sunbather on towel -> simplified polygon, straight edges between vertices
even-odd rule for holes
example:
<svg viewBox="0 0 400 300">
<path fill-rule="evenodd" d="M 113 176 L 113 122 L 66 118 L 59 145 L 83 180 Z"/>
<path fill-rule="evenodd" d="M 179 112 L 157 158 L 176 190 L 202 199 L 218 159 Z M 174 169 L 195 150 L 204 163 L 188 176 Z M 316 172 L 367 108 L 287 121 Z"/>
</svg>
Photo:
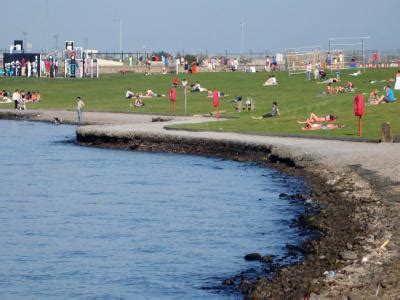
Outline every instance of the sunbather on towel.
<svg viewBox="0 0 400 300">
<path fill-rule="evenodd" d="M 306 124 L 303 128 L 302 126 L 302 130 L 306 131 L 307 130 L 328 130 L 342 128 L 346 127 L 344 125 L 330 124 L 311 123 L 306 123 Z"/>
<path fill-rule="evenodd" d="M 309 118 L 305 121 L 296 121 L 300 124 L 314 123 L 329 122 L 336 121 L 337 117 L 338 116 L 332 115 L 330 114 L 322 117 L 318 117 L 315 113 L 311 113 Z"/>
</svg>

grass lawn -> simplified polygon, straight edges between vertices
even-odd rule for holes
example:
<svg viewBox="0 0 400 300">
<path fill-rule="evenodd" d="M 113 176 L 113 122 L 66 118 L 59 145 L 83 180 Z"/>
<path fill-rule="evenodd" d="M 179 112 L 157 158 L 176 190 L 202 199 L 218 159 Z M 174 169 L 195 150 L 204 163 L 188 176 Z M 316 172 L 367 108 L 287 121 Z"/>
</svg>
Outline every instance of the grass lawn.
<svg viewBox="0 0 400 300">
<path fill-rule="evenodd" d="M 179 78 L 188 78 L 189 84 L 198 80 L 204 88 L 221 90 L 230 95 L 220 99 L 220 109 L 225 111 L 224 116 L 235 118 L 227 121 L 213 122 L 201 124 L 183 125 L 178 127 L 204 130 L 233 131 L 265 134 L 270 133 L 280 133 L 302 135 L 348 137 L 357 137 L 358 120 L 353 113 L 353 93 L 325 97 L 318 96 L 327 86 L 311 81 L 306 81 L 304 75 L 288 76 L 287 72 L 275 72 L 279 86 L 261 87 L 269 73 L 260 72 L 258 73 L 202 73 L 191 75 L 180 74 Z M 86 103 L 85 110 L 92 111 L 128 112 L 170 114 L 169 88 L 175 75 L 159 75 L 145 76 L 141 74 L 128 74 L 124 76 L 118 74 L 114 75 L 102 75 L 100 79 L 68 79 L 0 78 L 0 88 L 11 92 L 15 89 L 39 90 L 42 96 L 42 102 L 28 105 L 28 109 L 75 109 L 75 98 L 80 95 Z M 381 123 L 386 121 L 391 123 L 393 134 L 400 134 L 400 100 L 395 103 L 366 107 L 363 122 L 363 138 L 379 138 Z M 358 92 L 369 93 L 375 87 L 382 94 L 385 83 L 370 84 L 369 80 L 381 80 L 395 77 L 396 69 L 373 69 L 358 77 L 347 76 L 355 70 L 342 72 L 342 84 L 349 80 L 353 82 Z M 296 121 L 306 119 L 312 111 L 318 115 L 333 114 L 339 116 L 337 123 L 346 125 L 344 129 L 310 131 L 304 132 Z M 188 115 L 213 112 L 212 100 L 204 93 L 188 93 Z M 167 95 L 163 98 L 145 99 L 145 107 L 132 109 L 129 105 L 129 101 L 124 98 L 127 88 L 132 88 L 134 92 L 144 92 L 148 89 Z M 240 95 L 244 97 L 251 96 L 256 102 L 256 110 L 251 112 L 236 112 L 231 100 Z M 258 116 L 271 110 L 272 101 L 277 101 L 281 113 L 281 117 L 254 121 L 251 116 Z M 175 114 L 184 115 L 184 102 L 183 91 L 178 89 Z M 1 108 L 12 108 L 14 104 L 0 104 Z M 400 94 L 395 92 L 397 98 L 400 98 Z M 367 94 L 365 100 L 369 99 Z"/>
</svg>

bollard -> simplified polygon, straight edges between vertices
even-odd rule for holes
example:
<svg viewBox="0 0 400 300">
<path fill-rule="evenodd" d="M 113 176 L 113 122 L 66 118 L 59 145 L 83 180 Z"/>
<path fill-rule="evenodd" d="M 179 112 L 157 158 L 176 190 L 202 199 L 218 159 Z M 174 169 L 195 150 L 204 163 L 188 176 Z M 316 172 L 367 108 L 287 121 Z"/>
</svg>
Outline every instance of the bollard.
<svg viewBox="0 0 400 300">
<path fill-rule="evenodd" d="M 381 133 L 381 142 L 384 143 L 391 143 L 392 141 L 391 130 L 390 123 L 388 122 L 384 122 L 383 124 L 382 122 Z"/>
</svg>

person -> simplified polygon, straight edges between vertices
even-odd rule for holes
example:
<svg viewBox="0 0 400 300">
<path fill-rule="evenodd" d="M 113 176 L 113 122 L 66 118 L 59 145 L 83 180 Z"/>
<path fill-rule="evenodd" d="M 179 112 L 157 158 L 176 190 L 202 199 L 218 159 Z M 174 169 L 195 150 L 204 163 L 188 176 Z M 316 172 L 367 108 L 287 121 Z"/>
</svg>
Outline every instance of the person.
<svg viewBox="0 0 400 300">
<path fill-rule="evenodd" d="M 370 105 L 370 106 L 379 104 L 379 98 L 377 89 L 373 89 L 369 95 L 368 101 L 368 105 Z"/>
<path fill-rule="evenodd" d="M 385 87 L 386 93 L 387 94 L 380 96 L 378 104 L 379 104 L 383 102 L 387 103 L 391 103 L 397 100 L 394 95 L 394 93 L 389 84 Z"/>
<path fill-rule="evenodd" d="M 145 92 L 147 93 L 143 96 L 140 97 L 144 97 L 147 98 L 160 97 L 165 97 L 165 95 L 163 94 L 159 94 L 154 92 L 150 89 L 149 89 Z"/>
<path fill-rule="evenodd" d="M 83 108 L 85 105 L 85 104 L 79 95 L 76 100 L 77 102 L 77 113 L 78 123 L 79 125 L 82 124 L 83 120 L 83 116 L 82 114 Z"/>
<path fill-rule="evenodd" d="M 180 62 L 180 58 L 177 57 L 175 61 L 175 70 L 177 76 L 179 73 Z"/>
<path fill-rule="evenodd" d="M 252 119 L 260 119 L 274 117 L 280 116 L 280 111 L 279 113 L 278 105 L 276 101 L 275 100 L 272 104 L 272 107 L 271 112 L 270 112 L 264 114 L 260 117 L 252 117 Z"/>
<path fill-rule="evenodd" d="M 237 72 L 238 68 L 239 63 L 237 59 L 238 58 L 234 58 L 234 60 L 232 62 L 231 66 L 231 70 L 235 72 L 236 70 Z"/>
<path fill-rule="evenodd" d="M 14 102 L 14 109 L 17 110 L 18 108 L 18 103 L 20 99 L 21 96 L 18 90 L 16 89 L 12 95 L 12 99 Z"/>
<path fill-rule="evenodd" d="M 361 75 L 362 74 L 361 70 L 357 70 L 359 71 L 349 74 L 349 76 L 352 76 L 356 77 Z"/>
<path fill-rule="evenodd" d="M 185 60 L 184 63 L 184 71 L 187 75 L 189 72 L 189 64 L 187 60 Z"/>
<path fill-rule="evenodd" d="M 326 88 L 326 93 L 330 95 L 336 93 L 336 91 L 334 87 L 333 88 L 332 83 L 328 83 L 327 87 Z"/>
<path fill-rule="evenodd" d="M 265 67 L 264 67 L 266 72 L 270 72 L 271 70 L 271 61 L 269 56 L 266 57 L 266 62 Z"/>
<path fill-rule="evenodd" d="M 318 117 L 315 113 L 311 113 L 309 118 L 305 121 L 297 121 L 297 123 L 302 124 L 311 123 L 315 123 L 328 122 L 335 121 L 337 120 L 337 116 L 330 114 L 327 115 L 322 117 Z"/>
<path fill-rule="evenodd" d="M 394 90 L 400 90 L 400 70 L 398 70 L 396 76 Z"/>
<path fill-rule="evenodd" d="M 345 87 L 345 92 L 353 92 L 355 91 L 354 84 L 350 81 L 348 81 Z"/>
<path fill-rule="evenodd" d="M 307 81 L 311 80 L 312 65 L 311 62 L 308 62 L 306 65 L 306 79 Z"/>
<path fill-rule="evenodd" d="M 133 106 L 137 107 L 141 107 L 145 105 L 144 104 L 142 100 L 142 95 L 140 94 L 136 94 L 135 100 Z M 132 107 L 132 104 L 131 105 Z"/>
<path fill-rule="evenodd" d="M 201 87 L 200 83 L 197 80 L 196 83 L 191 85 L 191 92 L 206 92 L 209 91 L 205 88 Z"/>
<path fill-rule="evenodd" d="M 218 97 L 223 97 L 228 96 L 222 91 L 218 91 Z M 209 90 L 207 96 L 208 98 L 212 98 L 213 96 L 213 91 Z"/>
<path fill-rule="evenodd" d="M 128 89 L 126 92 L 126 97 L 125 95 L 126 99 L 132 99 L 134 95 L 134 94 L 131 90 L 133 89 Z"/>
<path fill-rule="evenodd" d="M 302 130 L 321 130 L 319 129 L 325 130 L 336 129 L 340 128 L 344 128 L 346 126 L 342 125 L 332 124 L 333 123 L 328 124 L 312 123 L 306 123 L 306 124 L 303 128 L 302 126 Z"/>
<path fill-rule="evenodd" d="M 330 78 L 324 81 L 318 82 L 316 83 L 318 84 L 323 84 L 336 83 L 340 82 L 340 78 Z"/>
<path fill-rule="evenodd" d="M 185 89 L 186 89 L 188 82 L 185 77 L 181 82 L 182 87 Z"/>
<path fill-rule="evenodd" d="M 247 97 L 245 103 L 245 109 L 247 109 L 249 111 L 254 110 L 254 102 L 252 98 L 251 97 Z"/>
<path fill-rule="evenodd" d="M 263 86 L 277 85 L 278 83 L 275 76 L 273 75 L 269 75 L 267 80 L 263 83 Z"/>
<path fill-rule="evenodd" d="M 314 70 L 314 78 L 315 80 L 319 80 L 321 78 L 320 73 L 320 67 L 317 63 Z"/>
</svg>

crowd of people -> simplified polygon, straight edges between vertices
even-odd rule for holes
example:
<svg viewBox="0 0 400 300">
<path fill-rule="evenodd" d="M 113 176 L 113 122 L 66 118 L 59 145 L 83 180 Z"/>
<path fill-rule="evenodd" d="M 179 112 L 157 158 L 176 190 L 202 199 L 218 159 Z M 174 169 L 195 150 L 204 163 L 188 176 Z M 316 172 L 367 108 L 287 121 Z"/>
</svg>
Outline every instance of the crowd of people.
<svg viewBox="0 0 400 300">
<path fill-rule="evenodd" d="M 14 102 L 14 109 L 19 110 L 26 110 L 26 104 L 29 103 L 36 103 L 40 101 L 41 100 L 41 96 L 39 92 L 40 91 L 28 91 L 20 90 L 16 89 L 13 93 L 7 92 L 6 90 L 2 90 L 0 93 L 0 103 L 10 103 Z"/>
<path fill-rule="evenodd" d="M 59 65 L 58 60 L 50 58 L 44 60 L 40 60 L 36 56 L 35 59 L 31 61 L 27 59 L 22 58 L 21 60 L 17 60 L 5 63 L 3 72 L 4 76 L 9 77 L 55 77 L 58 75 Z"/>
</svg>

